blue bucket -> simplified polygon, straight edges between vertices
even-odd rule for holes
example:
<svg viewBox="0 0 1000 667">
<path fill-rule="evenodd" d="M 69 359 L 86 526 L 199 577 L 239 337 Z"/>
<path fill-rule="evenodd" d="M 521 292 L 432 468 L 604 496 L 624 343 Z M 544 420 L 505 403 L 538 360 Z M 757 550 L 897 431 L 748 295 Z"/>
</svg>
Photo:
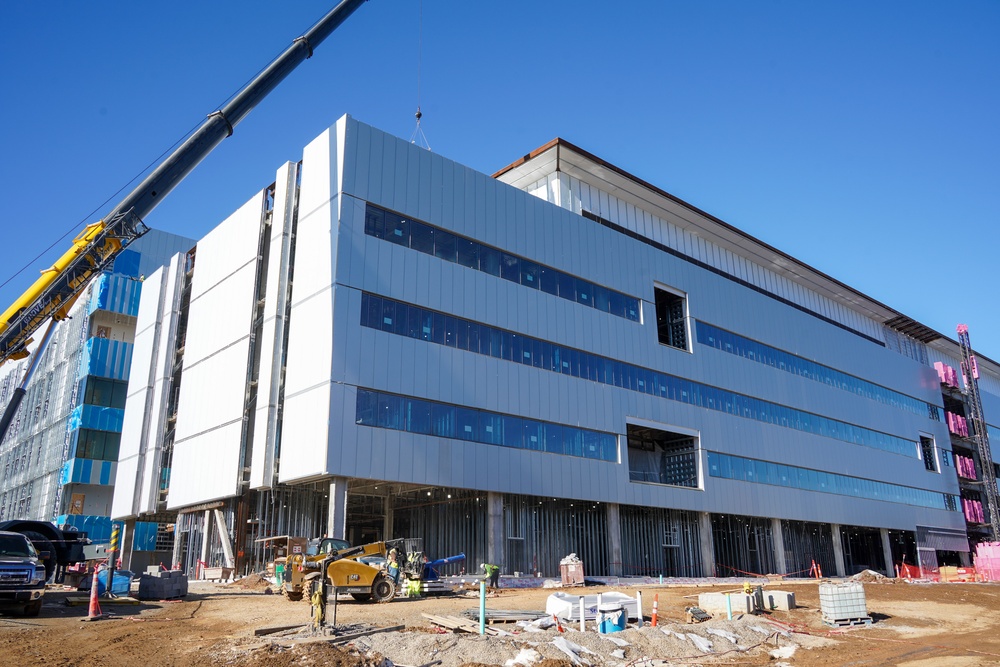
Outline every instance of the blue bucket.
<svg viewBox="0 0 1000 667">
<path fill-rule="evenodd" d="M 622 606 L 613 604 L 603 604 L 598 607 L 596 620 L 599 633 L 607 634 L 622 631 L 626 629 L 627 614 L 625 610 Z"/>
</svg>

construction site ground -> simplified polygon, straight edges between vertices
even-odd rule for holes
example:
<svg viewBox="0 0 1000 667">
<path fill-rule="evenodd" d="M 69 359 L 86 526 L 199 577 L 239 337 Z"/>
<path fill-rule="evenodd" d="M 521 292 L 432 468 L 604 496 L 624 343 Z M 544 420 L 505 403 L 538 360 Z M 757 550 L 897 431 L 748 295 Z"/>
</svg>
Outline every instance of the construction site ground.
<svg viewBox="0 0 1000 667">
<path fill-rule="evenodd" d="M 182 600 L 123 605 L 104 603 L 101 607 L 113 617 L 87 623 L 88 605 L 67 606 L 67 598 L 80 596 L 76 591 L 49 590 L 40 618 L 28 618 L 6 613 L 0 617 L 0 664 L 24 667 L 36 665 L 111 666 L 238 665 L 242 666 L 331 665 L 338 667 L 387 667 L 387 659 L 395 665 L 424 666 L 440 661 L 441 667 L 502 665 L 528 647 L 537 652 L 538 667 L 569 667 L 572 659 L 553 643 L 563 638 L 583 649 L 580 663 L 603 667 L 656 667 L 660 665 L 763 665 L 818 666 L 887 665 L 911 667 L 975 667 L 1000 664 L 1000 584 L 979 583 L 941 584 L 880 581 L 864 583 L 871 626 L 830 628 L 821 621 L 817 581 L 773 582 L 766 587 L 795 592 L 798 609 L 726 619 L 724 614 L 698 624 L 686 624 L 685 607 L 696 605 L 699 592 L 734 590 L 731 586 L 641 586 L 645 618 L 650 619 L 655 594 L 658 598 L 659 627 L 630 628 L 611 635 L 580 632 L 571 625 L 530 633 L 512 624 L 493 625 L 518 635 L 490 636 L 443 630 L 423 615 L 454 616 L 478 607 L 478 594 L 397 599 L 387 604 L 358 603 L 344 597 L 337 605 L 337 622 L 344 632 L 403 626 L 403 630 L 370 634 L 338 647 L 326 641 L 303 641 L 304 635 L 288 632 L 258 638 L 255 629 L 309 623 L 309 602 L 289 602 L 256 575 L 228 584 L 191 582 L 189 594 Z M 487 610 L 544 610 L 548 596 L 557 591 L 583 596 L 612 590 L 635 596 L 634 587 L 589 586 L 554 589 L 503 589 L 487 598 Z M 690 634 L 712 642 L 712 653 L 704 654 Z M 624 648 L 610 641 L 612 637 L 629 643 Z"/>
</svg>

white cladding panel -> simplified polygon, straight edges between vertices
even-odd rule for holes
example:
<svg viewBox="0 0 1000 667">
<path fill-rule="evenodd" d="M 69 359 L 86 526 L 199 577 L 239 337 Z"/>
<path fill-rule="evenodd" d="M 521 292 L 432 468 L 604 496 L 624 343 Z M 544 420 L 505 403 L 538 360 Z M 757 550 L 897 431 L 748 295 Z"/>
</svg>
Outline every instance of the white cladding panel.
<svg viewBox="0 0 1000 667">
<path fill-rule="evenodd" d="M 242 420 L 245 403 L 256 273 L 256 263 L 265 195 L 263 190 L 199 242 L 194 266 L 175 439 L 172 462 L 169 507 L 174 508 L 233 495 L 237 492 L 240 476 Z"/>
<path fill-rule="evenodd" d="M 336 195 L 339 188 L 338 165 L 342 159 L 344 129 L 348 121 L 346 117 L 309 144 L 304 150 L 296 241 L 294 277 L 287 352 L 281 445 L 280 482 L 327 473 L 327 445 L 330 439 L 330 401 L 333 336 L 333 262 L 336 240 L 332 234 L 341 201 Z"/>
<path fill-rule="evenodd" d="M 136 329 L 119 452 L 119 462 L 112 503 L 111 516 L 116 519 L 135 516 L 136 510 L 136 491 L 141 484 L 137 478 L 140 452 L 145 450 L 147 443 L 144 437 L 144 423 L 150 417 L 145 410 L 153 388 L 152 379 L 153 354 L 157 340 L 159 309 L 167 277 L 167 268 L 162 268 L 153 272 L 144 280 L 137 317 Z"/>
<path fill-rule="evenodd" d="M 239 445 L 242 429 L 242 421 L 222 426 L 214 430 L 175 444 L 172 464 L 170 491 L 168 498 L 168 509 L 174 509 L 197 503 L 206 502 L 235 495 L 238 489 Z"/>
<path fill-rule="evenodd" d="M 135 484 L 138 478 L 138 467 L 139 459 L 137 455 L 126 458 L 119 458 L 114 485 L 113 494 L 109 516 L 113 519 L 117 520 L 133 518 L 135 514 L 132 503 L 135 496 Z"/>
<path fill-rule="evenodd" d="M 251 488 L 270 488 L 273 482 L 277 427 L 278 397 L 281 377 L 280 366 L 284 357 L 283 350 L 285 291 L 287 287 L 287 269 L 283 255 L 290 242 L 295 211 L 298 167 L 291 163 L 287 163 L 277 172 L 269 240 L 265 296 L 261 328 L 257 343 L 259 347 L 258 391 L 254 419 L 250 483 Z"/>
<path fill-rule="evenodd" d="M 180 253 L 172 258 L 168 268 L 163 292 L 156 349 L 152 399 L 147 417 L 147 450 L 140 473 L 143 479 L 139 500 L 140 512 L 156 512 L 159 500 L 160 475 L 164 440 L 170 416 L 168 412 L 170 399 L 173 388 L 173 367 L 177 345 L 176 335 L 180 311 L 182 288 L 187 260 L 186 254 Z"/>
</svg>

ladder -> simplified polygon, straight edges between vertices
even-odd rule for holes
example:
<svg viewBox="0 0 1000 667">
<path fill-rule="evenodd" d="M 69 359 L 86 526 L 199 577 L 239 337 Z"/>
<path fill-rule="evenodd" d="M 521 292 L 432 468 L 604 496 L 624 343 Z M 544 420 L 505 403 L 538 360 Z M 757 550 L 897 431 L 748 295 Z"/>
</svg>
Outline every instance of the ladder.
<svg viewBox="0 0 1000 667">
<path fill-rule="evenodd" d="M 967 325 L 961 324 L 956 327 L 963 357 L 962 368 L 970 413 L 969 418 L 975 432 L 970 434 L 977 443 L 982 471 L 982 479 L 993 540 L 1000 540 L 1000 510 L 998 510 L 998 496 L 997 481 L 978 384 L 978 366 L 972 351 Z"/>
</svg>

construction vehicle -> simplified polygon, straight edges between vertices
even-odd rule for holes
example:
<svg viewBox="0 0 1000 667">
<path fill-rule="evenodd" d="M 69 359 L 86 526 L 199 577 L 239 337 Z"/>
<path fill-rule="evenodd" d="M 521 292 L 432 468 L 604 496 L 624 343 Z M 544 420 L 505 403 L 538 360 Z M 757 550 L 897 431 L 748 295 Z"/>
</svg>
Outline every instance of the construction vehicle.
<svg viewBox="0 0 1000 667">
<path fill-rule="evenodd" d="M 48 555 L 46 552 L 38 552 L 26 536 L 20 533 L 0 531 L 0 607 L 19 606 L 26 617 L 38 616 L 42 606 L 42 598 L 44 594 L 46 577 L 42 559 Z"/>
<path fill-rule="evenodd" d="M 50 522 L 29 520 L 9 520 L 0 522 L 0 531 L 19 533 L 25 536 L 32 544 L 39 555 L 39 559 L 45 570 L 45 581 L 52 580 L 56 583 L 61 583 L 64 578 L 66 567 L 72 564 L 86 562 L 84 547 L 92 542 L 87 538 L 87 533 L 75 530 L 71 525 L 61 528 Z"/>
<path fill-rule="evenodd" d="M 221 109 L 210 114 L 200 126 L 102 220 L 87 226 L 74 241 L 72 247 L 5 311 L 0 316 L 0 365 L 10 359 L 21 359 L 30 355 L 27 347 L 33 340 L 32 336 L 48 321 L 48 326 L 35 348 L 33 356 L 0 421 L 0 442 L 10 426 L 51 336 L 56 323 L 68 317 L 70 309 L 92 278 L 108 267 L 125 248 L 149 230 L 142 221 L 219 143 L 233 134 L 235 126 L 303 61 L 311 57 L 315 48 L 349 17 L 365 0 L 344 0 L 303 35 L 299 37 Z"/>
<path fill-rule="evenodd" d="M 423 565 L 422 540 L 418 538 L 371 543 L 334 551 L 325 556 L 317 570 L 306 575 L 304 579 L 309 586 L 313 622 L 318 628 L 325 625 L 327 600 L 331 598 L 336 602 L 337 596 L 343 593 L 350 594 L 356 601 L 384 603 L 392 601 L 396 593 L 396 582 L 381 565 L 368 564 L 359 560 L 368 558 L 381 559 L 387 557 L 391 549 L 397 551 L 400 568 L 400 576 L 421 576 Z"/>
<path fill-rule="evenodd" d="M 322 562 L 333 552 L 349 549 L 351 545 L 348 541 L 334 538 L 330 538 L 307 540 L 303 538 L 289 538 L 289 546 L 285 555 L 275 559 L 275 575 L 286 598 L 291 601 L 301 600 L 307 587 L 305 577 L 309 574 L 320 571 Z"/>
</svg>

